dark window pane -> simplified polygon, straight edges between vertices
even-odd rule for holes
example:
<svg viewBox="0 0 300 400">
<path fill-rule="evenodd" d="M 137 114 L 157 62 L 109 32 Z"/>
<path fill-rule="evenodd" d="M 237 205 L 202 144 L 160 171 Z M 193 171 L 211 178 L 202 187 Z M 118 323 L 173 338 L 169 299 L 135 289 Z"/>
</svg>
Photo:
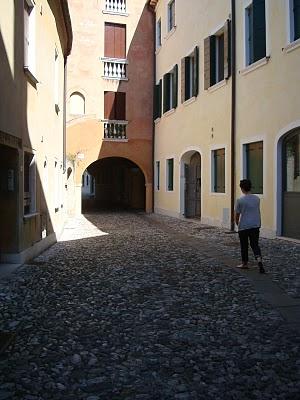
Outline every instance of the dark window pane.
<svg viewBox="0 0 300 400">
<path fill-rule="evenodd" d="M 263 194 L 263 142 L 257 142 L 251 143 L 246 145 L 246 157 L 247 179 L 250 179 L 252 183 L 252 192 L 258 194 Z"/>
<path fill-rule="evenodd" d="M 173 159 L 169 159 L 167 160 L 168 174 L 168 190 L 171 191 L 173 190 L 173 181 L 174 165 L 174 161 Z"/>
</svg>

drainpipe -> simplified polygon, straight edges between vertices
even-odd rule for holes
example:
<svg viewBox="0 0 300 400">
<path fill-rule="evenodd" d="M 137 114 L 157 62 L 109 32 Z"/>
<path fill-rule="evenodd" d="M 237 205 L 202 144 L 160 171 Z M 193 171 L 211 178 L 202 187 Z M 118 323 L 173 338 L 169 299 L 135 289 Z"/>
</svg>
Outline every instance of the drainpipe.
<svg viewBox="0 0 300 400">
<path fill-rule="evenodd" d="M 231 97 L 231 231 L 235 230 L 234 212 L 236 183 L 235 164 L 236 140 L 236 9 L 235 0 L 231 0 L 231 63 L 232 88 Z"/>
<path fill-rule="evenodd" d="M 153 98 L 152 102 L 153 106 L 152 125 L 152 182 L 153 180 L 152 188 L 152 211 L 154 214 L 154 207 L 155 179 L 155 134 L 154 113 L 155 92 L 154 88 L 156 83 L 156 56 L 155 52 L 156 46 L 156 20 L 155 16 L 156 16 L 154 7 L 153 9 L 152 7 L 153 19 L 153 41 L 154 45 L 153 52 L 153 83 L 152 87 L 153 93 Z"/>
<path fill-rule="evenodd" d="M 63 173 L 67 172 L 66 171 L 66 90 L 67 70 L 67 57 L 64 57 L 64 76 L 63 95 Z"/>
</svg>

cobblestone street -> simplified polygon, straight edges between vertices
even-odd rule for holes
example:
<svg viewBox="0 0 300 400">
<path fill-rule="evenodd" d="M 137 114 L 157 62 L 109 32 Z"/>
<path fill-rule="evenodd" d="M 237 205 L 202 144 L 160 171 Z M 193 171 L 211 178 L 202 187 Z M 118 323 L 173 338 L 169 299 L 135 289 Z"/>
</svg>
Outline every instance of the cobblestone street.
<svg viewBox="0 0 300 400">
<path fill-rule="evenodd" d="M 300 399 L 300 344 L 299 333 L 254 287 L 250 276 L 276 286 L 285 297 L 298 304 L 300 295 L 300 245 L 285 240 L 261 240 L 267 274 L 261 279 L 257 270 L 237 271 L 228 261 L 239 263 L 239 247 L 237 235 L 227 234 L 221 229 L 204 226 L 195 221 L 187 221 L 154 215 L 124 213 L 91 214 L 69 221 L 60 242 L 31 262 L 0 282 L 0 331 L 16 332 L 14 344 L 0 356 L 0 399 L 47 400 L 124 400 L 170 399 L 181 400 L 250 400 L 254 399 L 295 400 Z"/>
</svg>

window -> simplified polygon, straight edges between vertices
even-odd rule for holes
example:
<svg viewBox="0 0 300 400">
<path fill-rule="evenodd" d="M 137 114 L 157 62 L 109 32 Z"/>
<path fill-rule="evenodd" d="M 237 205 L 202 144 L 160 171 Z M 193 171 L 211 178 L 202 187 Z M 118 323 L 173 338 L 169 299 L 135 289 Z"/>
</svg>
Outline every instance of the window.
<svg viewBox="0 0 300 400">
<path fill-rule="evenodd" d="M 54 69 L 54 99 L 56 112 L 58 112 L 60 108 L 59 107 L 59 57 L 57 47 L 55 50 Z"/>
<path fill-rule="evenodd" d="M 220 149 L 212 151 L 212 191 L 218 193 L 225 193 L 225 149 L 223 148 L 224 149 Z"/>
<path fill-rule="evenodd" d="M 163 82 L 163 88 L 164 108 L 164 113 L 168 111 L 177 107 L 178 97 L 178 65 L 176 64 L 172 70 L 168 73 L 164 75 Z"/>
<path fill-rule="evenodd" d="M 251 143 L 244 145 L 245 163 L 245 177 L 251 180 L 252 184 L 252 192 L 258 194 L 263 194 L 263 141 Z"/>
<path fill-rule="evenodd" d="M 285 186 L 284 190 L 287 192 L 300 192 L 300 132 L 296 130 L 296 132 L 288 136 L 284 143 L 283 159 L 285 168 L 284 169 L 284 178 Z"/>
<path fill-rule="evenodd" d="M 300 0 L 289 0 L 290 16 L 290 42 L 292 42 L 298 39 L 300 39 Z"/>
<path fill-rule="evenodd" d="M 198 80 L 199 82 L 199 49 L 197 45 L 192 53 L 188 56 L 183 58 L 181 62 L 181 99 L 182 103 L 194 96 L 196 97 L 198 95 L 199 87 Z"/>
<path fill-rule="evenodd" d="M 70 99 L 70 114 L 75 115 L 84 115 L 85 113 L 85 98 L 82 94 L 78 92 L 75 92 L 71 94 Z"/>
<path fill-rule="evenodd" d="M 162 109 L 162 81 L 161 79 L 157 85 L 155 85 L 154 98 L 154 120 L 155 120 L 161 117 Z"/>
<path fill-rule="evenodd" d="M 34 213 L 36 210 L 36 170 L 35 155 L 28 152 L 24 152 L 24 215 Z"/>
<path fill-rule="evenodd" d="M 246 35 L 245 39 L 246 55 L 246 65 L 250 65 L 266 56 L 266 30 L 265 7 L 265 0 L 254 0 L 245 10 L 245 31 Z"/>
<path fill-rule="evenodd" d="M 160 188 L 160 161 L 156 161 L 155 174 L 155 186 L 156 190 L 159 190 Z"/>
<path fill-rule="evenodd" d="M 230 22 L 231 21 L 227 20 L 223 27 L 217 32 L 213 35 L 206 38 L 204 42 L 204 85 L 206 89 L 225 79 L 228 79 L 230 75 Z"/>
<path fill-rule="evenodd" d="M 59 162 L 55 161 L 54 166 L 54 200 L 55 212 L 57 212 L 59 211 L 60 195 L 60 191 L 59 184 L 60 180 L 59 175 L 59 168 L 58 163 Z"/>
<path fill-rule="evenodd" d="M 31 74 L 35 75 L 36 63 L 36 59 L 35 50 L 36 52 L 35 43 L 35 4 L 33 0 L 24 0 L 24 68 L 29 71 Z"/>
<path fill-rule="evenodd" d="M 105 23 L 105 48 L 104 53 L 105 57 L 111 58 L 124 59 L 126 58 L 126 25 L 120 24 L 109 23 Z"/>
<path fill-rule="evenodd" d="M 172 30 L 175 26 L 175 0 L 171 0 L 168 5 L 168 32 Z"/>
<path fill-rule="evenodd" d="M 156 49 L 160 48 L 162 43 L 161 40 L 161 19 L 159 19 L 156 24 Z"/>
<path fill-rule="evenodd" d="M 126 93 L 120 92 L 105 92 L 104 95 L 104 118 L 108 120 L 125 121 L 126 119 Z"/>
<path fill-rule="evenodd" d="M 173 191 L 174 187 L 173 180 L 174 182 L 174 160 L 173 158 L 171 159 L 167 159 L 167 190 L 169 191 Z"/>
</svg>

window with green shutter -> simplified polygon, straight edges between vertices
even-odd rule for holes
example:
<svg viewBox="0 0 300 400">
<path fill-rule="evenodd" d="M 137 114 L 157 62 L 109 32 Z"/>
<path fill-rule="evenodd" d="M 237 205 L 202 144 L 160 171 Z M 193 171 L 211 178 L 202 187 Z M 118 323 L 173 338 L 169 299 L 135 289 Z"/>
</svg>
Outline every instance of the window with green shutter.
<svg viewBox="0 0 300 400">
<path fill-rule="evenodd" d="M 156 190 L 160 190 L 160 161 L 156 161 L 155 179 L 155 184 Z"/>
<path fill-rule="evenodd" d="M 290 5 L 292 14 L 291 17 L 291 41 L 294 41 L 300 38 L 300 0 L 290 0 Z"/>
<path fill-rule="evenodd" d="M 173 69 L 171 71 L 164 75 L 163 82 L 163 109 L 164 113 L 168 111 L 177 107 L 178 103 L 178 65 L 175 65 Z"/>
<path fill-rule="evenodd" d="M 225 150 L 224 148 L 222 149 L 214 150 L 212 159 L 213 159 L 213 192 L 220 193 L 225 193 Z"/>
<path fill-rule="evenodd" d="M 155 120 L 161 117 L 162 111 L 162 81 L 161 79 L 157 85 L 155 85 L 154 92 L 154 120 Z"/>
<path fill-rule="evenodd" d="M 167 159 L 167 190 L 169 191 L 173 191 L 174 187 L 174 160 L 173 158 L 171 159 Z"/>
<path fill-rule="evenodd" d="M 256 194 L 263 194 L 263 142 L 261 141 L 259 142 L 250 143 L 245 145 L 246 169 L 246 178 L 251 180 L 252 186 L 252 192 Z"/>
<path fill-rule="evenodd" d="M 183 58 L 181 65 L 182 70 L 181 77 L 181 91 L 182 95 L 181 97 L 183 102 L 189 99 L 198 95 L 199 89 L 199 49 L 197 45 L 193 52 L 188 56 Z"/>
<path fill-rule="evenodd" d="M 175 26 L 175 0 L 171 0 L 168 5 L 168 32 L 172 30 Z"/>
<path fill-rule="evenodd" d="M 245 30 L 246 38 L 245 36 L 246 56 L 246 65 L 250 65 L 255 62 L 265 57 L 266 57 L 266 23 L 265 4 L 265 0 L 254 0 L 245 10 L 245 24 L 246 28 Z"/>
<path fill-rule="evenodd" d="M 230 75 L 230 22 L 231 21 L 227 20 L 222 28 L 217 32 L 215 34 L 208 37 L 204 40 L 204 88 L 206 89 L 225 79 L 228 79 Z"/>
</svg>

